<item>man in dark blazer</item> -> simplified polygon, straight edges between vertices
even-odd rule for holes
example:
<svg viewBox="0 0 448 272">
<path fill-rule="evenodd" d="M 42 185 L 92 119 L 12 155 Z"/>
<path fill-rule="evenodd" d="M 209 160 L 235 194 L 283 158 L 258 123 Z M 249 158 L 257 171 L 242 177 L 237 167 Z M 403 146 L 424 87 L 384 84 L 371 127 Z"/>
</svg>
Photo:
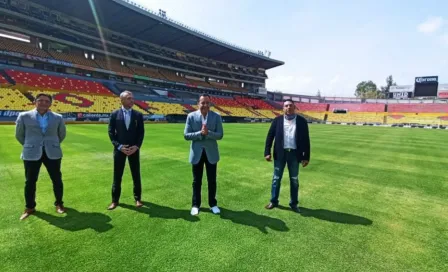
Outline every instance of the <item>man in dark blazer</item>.
<svg viewBox="0 0 448 272">
<path fill-rule="evenodd" d="M 283 105 L 284 114 L 275 118 L 271 125 L 266 139 L 264 155 L 267 162 L 272 160 L 271 152 L 272 144 L 275 138 L 273 159 L 274 157 L 274 171 L 271 192 L 271 199 L 269 204 L 264 207 L 268 210 L 278 206 L 281 181 L 286 163 L 287 164 L 290 177 L 290 195 L 291 199 L 289 204 L 292 210 L 296 212 L 301 212 L 298 206 L 299 180 L 299 162 L 304 167 L 308 166 L 310 159 L 310 142 L 308 126 L 306 119 L 296 114 L 294 102 L 290 99 L 284 101 L 284 107 Z"/>
<path fill-rule="evenodd" d="M 107 209 L 112 210 L 118 206 L 121 193 L 121 183 L 126 161 L 126 158 L 128 158 L 133 181 L 133 192 L 137 207 L 143 206 L 141 199 L 141 193 L 142 189 L 141 185 L 140 164 L 140 149 L 142 145 L 145 131 L 144 126 L 143 115 L 139 112 L 132 109 L 134 102 L 133 94 L 128 91 L 123 91 L 120 96 L 122 107 L 112 112 L 109 123 L 108 131 L 110 139 L 114 147 L 113 157 L 114 159 L 114 170 L 112 190 L 112 202 Z"/>
<path fill-rule="evenodd" d="M 36 203 L 35 199 L 36 195 L 36 185 L 42 163 L 46 167 L 53 184 L 53 189 L 56 201 L 54 203 L 57 213 L 65 213 L 65 209 L 63 203 L 63 186 L 61 170 L 61 161 L 63 156 L 61 146 L 62 141 L 66 138 L 66 127 L 62 116 L 49 110 L 52 103 L 52 96 L 43 93 L 37 95 L 35 99 L 36 108 L 30 111 L 20 113 L 17 119 L 15 136 L 18 141 L 23 147 L 21 158 L 24 162 L 25 174 L 26 179 L 25 186 L 25 194 L 26 208 L 19 220 L 25 219 L 35 212 Z"/>
</svg>

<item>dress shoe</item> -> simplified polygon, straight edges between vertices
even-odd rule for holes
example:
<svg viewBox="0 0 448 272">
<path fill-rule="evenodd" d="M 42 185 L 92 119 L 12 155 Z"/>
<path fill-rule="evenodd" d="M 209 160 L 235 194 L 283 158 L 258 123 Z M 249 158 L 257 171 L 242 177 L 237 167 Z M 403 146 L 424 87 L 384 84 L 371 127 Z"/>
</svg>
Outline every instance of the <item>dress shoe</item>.
<svg viewBox="0 0 448 272">
<path fill-rule="evenodd" d="M 297 206 L 290 206 L 293 211 L 297 213 L 301 213 L 301 211 L 299 207 Z"/>
<path fill-rule="evenodd" d="M 136 207 L 142 207 L 143 205 L 144 204 L 140 201 L 136 201 Z"/>
<path fill-rule="evenodd" d="M 106 209 L 111 210 L 112 210 L 116 208 L 118 205 L 118 203 L 112 202 L 108 208 Z"/>
<path fill-rule="evenodd" d="M 272 204 L 274 203 L 270 203 L 266 205 L 265 208 L 268 209 L 272 209 L 278 206 L 279 205 Z"/>
<path fill-rule="evenodd" d="M 56 212 L 60 214 L 66 213 L 65 212 L 65 207 L 62 205 L 57 205 L 56 208 Z"/>
<path fill-rule="evenodd" d="M 21 215 L 20 220 L 24 220 L 25 219 L 35 212 L 35 209 L 27 209 L 29 208 L 25 209 L 24 213 Z"/>
</svg>

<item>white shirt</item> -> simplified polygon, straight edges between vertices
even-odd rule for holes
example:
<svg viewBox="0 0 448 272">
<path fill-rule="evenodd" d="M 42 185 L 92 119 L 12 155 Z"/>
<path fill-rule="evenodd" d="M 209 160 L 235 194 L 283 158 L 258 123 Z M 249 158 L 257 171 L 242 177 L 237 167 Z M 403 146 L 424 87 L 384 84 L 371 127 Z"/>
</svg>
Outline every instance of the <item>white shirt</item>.
<svg viewBox="0 0 448 272">
<path fill-rule="evenodd" d="M 124 108 L 124 106 L 122 106 L 122 110 L 124 115 L 125 124 L 127 129 L 129 129 L 129 127 L 131 119 L 132 110 L 131 108 L 129 109 Z"/>
<path fill-rule="evenodd" d="M 205 117 L 202 115 L 202 112 L 201 115 L 202 125 L 206 125 L 207 124 L 208 112 Z"/>
<path fill-rule="evenodd" d="M 284 119 L 284 149 L 295 149 L 297 148 L 295 139 L 296 129 L 296 121 L 297 117 L 291 120 L 287 120 L 285 116 Z"/>
</svg>

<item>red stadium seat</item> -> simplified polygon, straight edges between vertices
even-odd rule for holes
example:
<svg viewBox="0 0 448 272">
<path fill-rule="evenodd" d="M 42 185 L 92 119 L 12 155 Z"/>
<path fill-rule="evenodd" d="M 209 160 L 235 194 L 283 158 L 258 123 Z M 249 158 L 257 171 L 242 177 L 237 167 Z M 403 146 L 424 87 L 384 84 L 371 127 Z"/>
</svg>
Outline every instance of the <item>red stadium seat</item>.
<svg viewBox="0 0 448 272">
<path fill-rule="evenodd" d="M 384 112 L 385 110 L 385 104 L 374 104 L 348 103 L 345 103 L 341 104 L 330 104 L 329 112 L 330 111 L 331 112 L 335 109 L 343 109 L 347 110 L 351 112 Z"/>
<path fill-rule="evenodd" d="M 389 104 L 388 107 L 388 112 L 395 113 L 448 113 L 448 104 Z"/>
<path fill-rule="evenodd" d="M 100 83 L 88 80 L 75 79 L 67 77 L 51 76 L 51 75 L 26 72 L 13 70 L 6 70 L 7 74 L 18 84 L 22 84 L 27 86 L 34 87 L 42 89 L 60 91 L 64 90 L 65 91 L 85 93 L 91 94 L 106 95 L 114 95 L 107 88 Z"/>
</svg>

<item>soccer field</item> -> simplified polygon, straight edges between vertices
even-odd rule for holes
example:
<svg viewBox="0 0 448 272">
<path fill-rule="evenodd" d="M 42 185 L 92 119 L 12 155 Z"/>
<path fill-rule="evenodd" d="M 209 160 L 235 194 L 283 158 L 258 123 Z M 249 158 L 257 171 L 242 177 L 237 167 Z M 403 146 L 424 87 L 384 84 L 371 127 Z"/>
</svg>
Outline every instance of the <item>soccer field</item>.
<svg viewBox="0 0 448 272">
<path fill-rule="evenodd" d="M 221 215 L 214 215 L 208 211 L 205 172 L 203 183 L 203 207 L 198 217 L 190 216 L 192 179 L 191 166 L 188 162 L 189 143 L 183 139 L 184 124 L 147 124 L 141 159 L 144 208 L 135 208 L 132 196 L 132 182 L 128 164 L 123 178 L 121 206 L 111 212 L 106 209 L 111 200 L 112 168 L 112 147 L 107 134 L 107 125 L 67 125 L 67 137 L 62 146 L 64 154 L 62 165 L 65 204 L 68 209 L 67 214 L 60 215 L 55 212 L 51 182 L 43 166 L 37 186 L 37 213 L 22 222 L 18 220 L 24 208 L 24 167 L 19 157 L 21 148 L 14 136 L 14 126 L 0 126 L 0 260 L 0 271 L 266 271 L 447 271 L 448 241 L 448 131 L 396 128 L 310 125 L 311 161 L 307 168 L 300 168 L 300 203 L 302 214 L 289 211 L 289 175 L 285 168 L 280 198 L 281 208 L 270 210 L 263 209 L 269 201 L 273 164 L 263 160 L 264 143 L 269 124 L 224 124 L 224 138 L 219 143 L 221 158 L 218 168 L 218 204 L 221 208 Z"/>
</svg>

